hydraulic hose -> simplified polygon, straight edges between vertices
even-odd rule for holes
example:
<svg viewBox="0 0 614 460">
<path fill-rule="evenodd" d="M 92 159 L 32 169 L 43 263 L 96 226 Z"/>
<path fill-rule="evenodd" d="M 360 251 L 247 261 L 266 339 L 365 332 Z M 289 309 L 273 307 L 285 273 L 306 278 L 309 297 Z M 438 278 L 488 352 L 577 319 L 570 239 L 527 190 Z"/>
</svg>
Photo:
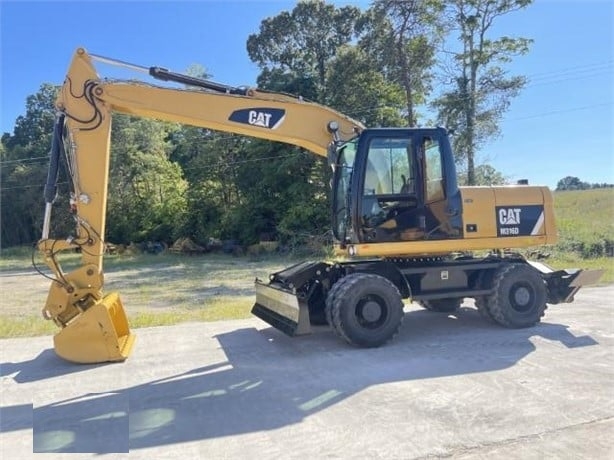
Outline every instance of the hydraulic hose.
<svg viewBox="0 0 614 460">
<path fill-rule="evenodd" d="M 66 117 L 62 114 L 56 117 L 52 139 L 50 154 L 50 159 L 47 178 L 44 189 L 45 209 L 42 238 L 47 239 L 49 235 L 49 227 L 51 216 L 51 211 L 52 205 L 57 196 L 57 185 L 59 173 L 60 155 L 62 151 L 63 145 L 64 119 Z"/>
</svg>

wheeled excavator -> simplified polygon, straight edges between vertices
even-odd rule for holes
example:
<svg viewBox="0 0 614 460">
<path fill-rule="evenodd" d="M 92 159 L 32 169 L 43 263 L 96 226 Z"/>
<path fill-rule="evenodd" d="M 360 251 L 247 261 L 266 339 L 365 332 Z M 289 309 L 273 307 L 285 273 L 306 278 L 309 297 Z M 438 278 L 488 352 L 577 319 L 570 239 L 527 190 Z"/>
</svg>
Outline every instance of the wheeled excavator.
<svg viewBox="0 0 614 460">
<path fill-rule="evenodd" d="M 169 121 L 296 145 L 326 159 L 332 168 L 332 229 L 336 242 L 334 260 L 305 261 L 270 275 L 267 281 L 256 280 L 253 314 L 290 336 L 308 334 L 314 324 L 328 324 L 342 340 L 359 347 L 376 347 L 390 341 L 400 329 L 404 314 L 404 299 L 411 299 L 429 310 L 450 313 L 458 309 L 464 298 L 473 298 L 481 315 L 503 326 L 514 328 L 530 327 L 540 321 L 547 305 L 572 301 L 580 286 L 597 281 L 600 271 L 556 270 L 509 250 L 555 243 L 556 232 L 551 191 L 546 187 L 523 185 L 491 187 L 458 187 L 449 136 L 444 128 L 370 128 L 330 108 L 294 96 L 249 88 L 233 87 L 155 67 L 144 67 L 92 54 L 79 47 L 74 55 L 56 103 L 57 111 L 45 197 L 44 226 L 38 248 L 54 276 L 42 314 L 61 328 L 54 338 L 54 349 L 61 358 L 81 364 L 126 360 L 135 342 L 119 293 L 103 294 L 103 262 L 107 191 L 109 180 L 111 118 L 114 112 Z M 56 197 L 60 155 L 65 154 L 72 190 L 70 199 L 77 230 L 74 236 L 50 237 L 52 205 Z M 157 79 L 174 83 L 176 87 L 147 84 L 142 81 L 102 79 L 93 64 L 100 61 L 143 71 Z M 68 273 L 63 270 L 57 257 L 60 252 L 79 249 L 82 264 Z"/>
</svg>

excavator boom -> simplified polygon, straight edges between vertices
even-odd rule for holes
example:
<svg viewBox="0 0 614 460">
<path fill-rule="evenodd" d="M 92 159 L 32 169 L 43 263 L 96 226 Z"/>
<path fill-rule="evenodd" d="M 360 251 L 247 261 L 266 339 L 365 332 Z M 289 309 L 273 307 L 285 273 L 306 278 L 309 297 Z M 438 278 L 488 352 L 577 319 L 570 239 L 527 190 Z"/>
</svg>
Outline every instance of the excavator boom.
<svg viewBox="0 0 614 460">
<path fill-rule="evenodd" d="M 361 124 L 329 108 L 287 95 L 248 89 L 238 89 L 154 67 L 147 70 L 156 78 L 191 85 L 184 89 L 157 86 L 131 81 L 107 81 L 99 77 L 93 64 L 95 58 L 112 64 L 122 62 L 90 55 L 81 47 L 75 53 L 56 103 L 60 115 L 56 121 L 52 151 L 52 159 L 45 195 L 46 203 L 43 236 L 37 245 L 54 277 L 43 312 L 44 317 L 53 321 L 62 329 L 55 337 L 55 351 L 68 361 L 83 362 L 122 361 L 129 355 L 134 338 L 130 332 L 121 300 L 117 294 L 103 295 L 103 264 L 105 224 L 109 177 L 111 120 L 113 112 L 180 123 L 296 145 L 324 158 L 335 143 L 353 136 L 362 128 Z M 77 235 L 70 238 L 54 239 L 49 237 L 52 205 L 54 200 L 60 151 L 64 145 L 72 181 L 71 203 L 77 225 Z M 80 249 L 83 266 L 68 273 L 63 272 L 57 256 L 60 251 Z"/>
</svg>

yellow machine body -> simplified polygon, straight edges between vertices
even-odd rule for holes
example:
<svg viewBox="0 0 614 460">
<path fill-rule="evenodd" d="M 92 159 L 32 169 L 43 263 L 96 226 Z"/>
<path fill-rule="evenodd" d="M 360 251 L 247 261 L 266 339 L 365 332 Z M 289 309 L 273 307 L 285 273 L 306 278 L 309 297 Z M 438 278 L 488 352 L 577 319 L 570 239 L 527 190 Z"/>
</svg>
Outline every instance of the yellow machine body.
<svg viewBox="0 0 614 460">
<path fill-rule="evenodd" d="M 380 242 L 372 244 L 367 243 L 351 244 L 342 246 L 336 245 L 335 252 L 336 256 L 385 257 L 413 257 L 441 255 L 456 252 L 489 250 L 494 249 L 503 250 L 511 248 L 534 247 L 557 243 L 557 235 L 552 194 L 549 188 L 541 186 L 524 186 L 485 186 L 459 187 L 462 201 L 462 219 L 464 232 L 462 237 L 451 239 L 425 239 L 418 241 L 414 239 L 385 243 Z M 529 234 L 515 235 L 517 225 L 501 226 L 501 221 L 514 222 L 522 210 L 533 206 L 541 208 L 543 213 L 539 213 Z M 501 230 L 508 233 L 501 236 Z"/>
</svg>

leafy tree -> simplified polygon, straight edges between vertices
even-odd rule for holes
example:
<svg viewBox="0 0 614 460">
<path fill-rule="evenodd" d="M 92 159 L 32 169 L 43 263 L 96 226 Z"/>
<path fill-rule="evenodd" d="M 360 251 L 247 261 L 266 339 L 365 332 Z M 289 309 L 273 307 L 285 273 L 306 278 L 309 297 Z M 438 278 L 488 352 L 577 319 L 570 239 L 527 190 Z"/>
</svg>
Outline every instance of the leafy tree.
<svg viewBox="0 0 614 460">
<path fill-rule="evenodd" d="M 25 115 L 20 115 L 15 122 L 14 134 L 4 140 L 9 151 L 14 147 L 19 146 L 26 148 L 25 154 L 33 157 L 43 155 L 48 152 L 51 142 L 51 138 L 55 116 L 55 102 L 59 89 L 58 87 L 44 82 L 36 93 L 27 97 L 26 102 L 26 111 Z"/>
<path fill-rule="evenodd" d="M 460 49 L 448 51 L 453 56 L 452 70 L 448 76 L 450 89 L 439 97 L 433 104 L 438 111 L 439 122 L 459 133 L 454 139 L 454 145 L 458 160 L 467 164 L 467 184 L 476 184 L 475 155 L 479 148 L 489 139 L 499 134 L 499 121 L 509 106 L 511 99 L 517 95 L 527 80 L 522 76 L 508 76 L 502 65 L 511 61 L 512 57 L 527 53 L 531 40 L 524 38 L 513 38 L 504 36 L 499 38 L 490 38 L 489 34 L 496 20 L 502 16 L 527 7 L 532 0 L 448 0 L 448 6 L 453 28 L 458 34 Z"/>
<path fill-rule="evenodd" d="M 405 92 L 405 111 L 408 126 L 415 126 L 416 122 L 415 106 L 425 102 L 425 96 L 431 91 L 432 69 L 435 62 L 435 47 L 441 37 L 442 27 L 440 19 L 444 6 L 442 0 L 376 0 L 371 8 L 360 20 L 357 28 L 361 34 L 359 45 L 371 58 L 389 81 L 398 84 Z"/>
<path fill-rule="evenodd" d="M 178 236 L 178 231 L 185 218 L 187 207 L 185 193 L 187 186 L 179 166 L 168 159 L 169 147 L 167 141 L 168 131 L 175 129 L 173 125 L 152 120 L 131 117 L 115 114 L 112 131 L 111 164 L 107 218 L 107 238 L 116 243 L 151 240 L 171 242 Z"/>
<path fill-rule="evenodd" d="M 481 164 L 476 166 L 475 171 L 475 182 L 473 185 L 489 186 L 490 185 L 504 185 L 509 182 L 502 173 L 489 164 Z M 459 185 L 467 185 L 467 176 L 461 174 L 459 177 Z"/>
<path fill-rule="evenodd" d="M 591 188 L 589 184 L 581 181 L 578 177 L 572 176 L 567 176 L 558 181 L 556 189 L 557 191 L 572 190 L 583 190 Z"/>
<path fill-rule="evenodd" d="M 292 240 L 301 235 L 321 233 L 323 228 L 328 228 L 329 210 L 327 192 L 328 183 L 322 179 L 325 175 L 325 163 L 295 147 L 290 147 L 285 144 L 260 140 L 254 140 L 247 145 L 242 153 L 242 160 L 238 160 L 234 165 L 239 199 L 221 216 L 220 231 L 224 237 L 235 239 L 245 244 L 250 244 L 264 238 L 273 238 L 284 241 Z"/>
<path fill-rule="evenodd" d="M 345 46 L 353 40 L 356 21 L 360 16 L 360 10 L 353 6 L 338 7 L 320 0 L 299 2 L 290 12 L 285 12 L 261 22 L 259 33 L 251 35 L 247 42 L 249 57 L 263 69 L 258 79 L 259 87 L 278 92 L 292 93 L 333 107 L 346 109 L 342 95 L 335 98 L 335 94 L 351 94 L 342 90 L 343 80 L 350 73 L 335 67 L 337 56 Z M 328 185 L 330 174 L 324 163 L 294 147 L 282 144 L 254 140 L 243 154 L 254 162 L 237 166 L 237 181 L 240 200 L 223 223 L 223 232 L 247 242 L 257 240 L 260 234 L 273 235 L 284 240 L 292 239 L 300 233 L 321 233 L 329 226 Z M 333 85 L 340 93 L 328 90 Z M 260 161 L 271 157 L 275 160 Z"/>
<path fill-rule="evenodd" d="M 257 84 L 259 88 L 264 88 L 270 91 L 281 93 L 285 93 L 300 96 L 308 100 L 316 100 L 319 98 L 317 81 L 311 76 L 299 73 L 295 71 L 288 70 L 284 70 L 280 68 L 271 68 L 273 69 L 264 68 L 257 79 Z"/>
<path fill-rule="evenodd" d="M 360 48 L 346 46 L 339 51 L 337 57 L 330 67 L 329 72 L 326 98 L 331 106 L 370 127 L 381 126 L 400 126 L 404 123 L 401 114 L 403 106 L 403 90 L 398 84 L 387 81 L 382 73 L 376 69 L 370 56 Z"/>
<path fill-rule="evenodd" d="M 4 163 L 2 167 L 1 192 L 1 247 L 30 244 L 38 240 L 41 236 L 42 222 L 44 206 L 43 189 L 47 168 L 45 163 L 37 162 Z M 21 148 L 9 149 L 12 154 L 22 156 L 25 150 Z M 62 207 L 56 206 L 54 213 L 61 213 Z"/>
<path fill-rule="evenodd" d="M 339 8 L 320 0 L 300 1 L 291 12 L 284 11 L 274 17 L 265 19 L 261 23 L 259 33 L 250 35 L 247 41 L 247 50 L 251 60 L 255 62 L 265 71 L 276 69 L 313 79 L 320 93 L 326 86 L 326 78 L 328 65 L 336 54 L 340 46 L 350 42 L 353 38 L 355 24 L 360 15 L 360 10 L 353 6 L 344 6 Z M 317 98 L 318 102 L 324 102 Z"/>
<path fill-rule="evenodd" d="M 187 204 L 186 218 L 181 226 L 181 236 L 188 236 L 200 244 L 205 244 L 210 237 L 229 238 L 223 233 L 221 224 L 224 215 L 240 203 L 241 197 L 237 185 L 237 164 L 247 160 L 249 156 L 249 148 L 252 138 L 188 126 L 181 126 L 169 136 L 171 147 L 171 159 L 178 162 L 189 185 L 186 196 Z"/>
<path fill-rule="evenodd" d="M 50 147 L 55 113 L 54 105 L 58 88 L 49 84 L 42 84 L 38 92 L 27 97 L 25 114 L 18 117 L 12 134 L 5 133 L 2 137 L 1 166 L 1 184 L 2 188 L 0 196 L 1 220 L 1 246 L 6 247 L 33 243 L 40 238 L 44 208 L 43 189 L 47 174 L 47 163 L 46 158 Z M 69 216 L 67 199 L 65 195 L 54 208 L 54 220 L 57 224 L 56 228 L 68 231 L 73 223 Z M 65 184 L 60 185 L 65 188 Z"/>
</svg>

